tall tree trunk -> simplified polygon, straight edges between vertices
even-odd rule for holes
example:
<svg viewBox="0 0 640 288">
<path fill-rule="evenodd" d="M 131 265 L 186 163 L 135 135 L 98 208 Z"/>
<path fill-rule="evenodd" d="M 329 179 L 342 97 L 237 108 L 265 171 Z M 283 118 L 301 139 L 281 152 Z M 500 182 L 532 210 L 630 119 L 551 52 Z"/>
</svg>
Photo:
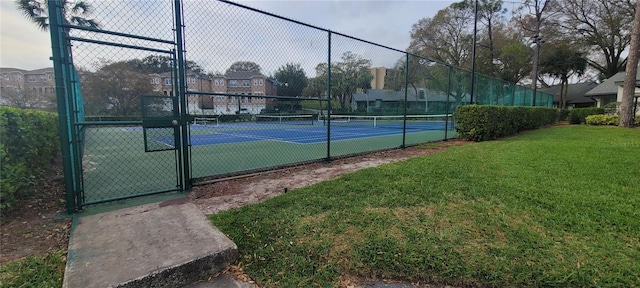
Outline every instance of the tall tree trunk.
<svg viewBox="0 0 640 288">
<path fill-rule="evenodd" d="M 640 45 L 640 1 L 637 1 L 633 27 L 629 54 L 627 59 L 626 68 L 622 99 L 620 109 L 620 122 L 619 126 L 626 127 L 633 127 L 635 118 L 633 106 L 636 84 L 636 74 L 637 74 Z"/>
<path fill-rule="evenodd" d="M 568 90 L 568 77 L 565 75 L 564 74 L 561 78 L 561 85 L 560 108 L 565 110 L 566 106 Z"/>
</svg>

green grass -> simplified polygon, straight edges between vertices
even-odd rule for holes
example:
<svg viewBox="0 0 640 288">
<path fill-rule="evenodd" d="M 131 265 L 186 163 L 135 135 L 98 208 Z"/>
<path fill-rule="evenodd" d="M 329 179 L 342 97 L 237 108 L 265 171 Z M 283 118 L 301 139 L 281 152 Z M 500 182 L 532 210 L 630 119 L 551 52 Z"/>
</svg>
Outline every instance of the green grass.
<svg viewBox="0 0 640 288">
<path fill-rule="evenodd" d="M 581 286 L 628 287 L 640 284 L 640 192 L 640 156 L 640 130 L 614 127 L 560 126 L 530 132 L 513 138 L 450 148 L 446 151 L 393 164 L 363 170 L 285 194 L 262 203 L 213 215 L 209 219 L 238 245 L 240 254 L 239 263 L 259 283 L 268 287 L 336 287 L 343 277 L 379 277 L 459 286 L 500 287 Z"/>
<path fill-rule="evenodd" d="M 66 253 L 63 251 L 59 251 L 40 256 L 29 257 L 0 266 L 0 287 L 18 287 L 22 288 L 31 287 L 43 288 L 48 287 L 62 287 L 66 260 Z"/>
</svg>

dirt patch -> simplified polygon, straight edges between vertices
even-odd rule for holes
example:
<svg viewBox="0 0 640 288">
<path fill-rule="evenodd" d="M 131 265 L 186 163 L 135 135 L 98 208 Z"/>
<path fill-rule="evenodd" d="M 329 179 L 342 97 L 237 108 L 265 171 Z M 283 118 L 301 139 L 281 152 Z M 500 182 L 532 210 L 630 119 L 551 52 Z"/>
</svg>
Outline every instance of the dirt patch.
<svg viewBox="0 0 640 288">
<path fill-rule="evenodd" d="M 384 151 L 325 162 L 309 164 L 275 171 L 266 172 L 250 176 L 221 181 L 206 185 L 194 187 L 192 192 L 187 197 L 204 213 L 208 215 L 235 208 L 263 201 L 284 193 L 288 190 L 304 187 L 316 183 L 335 178 L 343 174 L 366 168 L 399 161 L 418 156 L 425 155 L 441 151 L 450 146 L 472 143 L 467 141 L 456 140 L 452 141 L 433 143 L 428 145 L 416 146 L 403 149 Z"/>
<path fill-rule="evenodd" d="M 399 161 L 414 157 L 442 151 L 448 147 L 472 143 L 467 141 L 454 140 L 445 142 L 432 143 L 403 149 L 384 151 L 335 160 L 331 162 L 314 163 L 280 170 L 261 173 L 239 178 L 222 180 L 214 183 L 194 187 L 192 192 L 186 197 L 207 215 L 263 201 L 284 193 L 285 189 L 290 190 L 335 178 L 345 173 L 353 172 L 361 169 Z M 61 164 L 59 160 L 36 185 L 32 195 L 15 203 L 12 209 L 2 216 L 0 231 L 1 235 L 0 256 L 0 264 L 29 256 L 33 256 L 58 250 L 67 251 L 71 222 L 70 218 L 59 218 L 65 213 L 64 190 Z"/>
<path fill-rule="evenodd" d="M 0 228 L 1 239 L 0 252 L 0 264 L 25 257 L 37 255 L 54 251 L 67 251 L 71 222 L 71 218 L 60 218 L 65 213 L 64 190 L 61 162 L 59 158 L 42 179 L 38 180 L 29 196 L 15 202 L 10 209 L 3 213 Z"/>
</svg>

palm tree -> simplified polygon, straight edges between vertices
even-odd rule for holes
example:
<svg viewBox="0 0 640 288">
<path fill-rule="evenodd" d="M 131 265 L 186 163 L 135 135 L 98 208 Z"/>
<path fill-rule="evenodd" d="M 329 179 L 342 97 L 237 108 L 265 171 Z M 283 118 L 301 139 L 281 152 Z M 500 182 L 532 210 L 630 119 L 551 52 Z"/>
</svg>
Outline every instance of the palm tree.
<svg viewBox="0 0 640 288">
<path fill-rule="evenodd" d="M 63 14 L 69 18 L 63 18 L 64 24 L 69 24 L 86 27 L 99 28 L 101 25 L 92 19 L 88 19 L 84 17 L 90 13 L 91 9 L 90 5 L 83 1 L 76 1 L 60 0 L 59 2 L 63 10 Z M 32 21 L 41 29 L 45 31 L 48 30 L 49 25 L 48 20 L 48 0 L 16 0 L 15 2 L 18 8 L 28 19 Z"/>
</svg>

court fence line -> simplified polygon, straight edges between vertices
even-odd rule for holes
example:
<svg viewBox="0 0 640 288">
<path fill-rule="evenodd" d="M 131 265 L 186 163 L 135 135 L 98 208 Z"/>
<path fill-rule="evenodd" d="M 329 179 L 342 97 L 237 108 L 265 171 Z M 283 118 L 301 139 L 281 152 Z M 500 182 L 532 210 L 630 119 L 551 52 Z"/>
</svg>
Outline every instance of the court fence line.
<svg viewBox="0 0 640 288">
<path fill-rule="evenodd" d="M 193 185 L 214 179 L 339 158 L 381 150 L 403 148 L 427 142 L 456 138 L 454 112 L 457 106 L 470 104 L 470 91 L 474 89 L 474 105 L 552 106 L 553 96 L 538 91 L 534 99 L 531 89 L 478 74 L 427 58 L 229 1 L 198 1 L 164 0 L 135 3 L 93 0 L 90 17 L 98 27 L 71 25 L 66 19 L 64 1 L 48 1 L 56 90 L 68 212 L 73 213 L 89 205 L 147 195 L 189 191 Z"/>
</svg>

